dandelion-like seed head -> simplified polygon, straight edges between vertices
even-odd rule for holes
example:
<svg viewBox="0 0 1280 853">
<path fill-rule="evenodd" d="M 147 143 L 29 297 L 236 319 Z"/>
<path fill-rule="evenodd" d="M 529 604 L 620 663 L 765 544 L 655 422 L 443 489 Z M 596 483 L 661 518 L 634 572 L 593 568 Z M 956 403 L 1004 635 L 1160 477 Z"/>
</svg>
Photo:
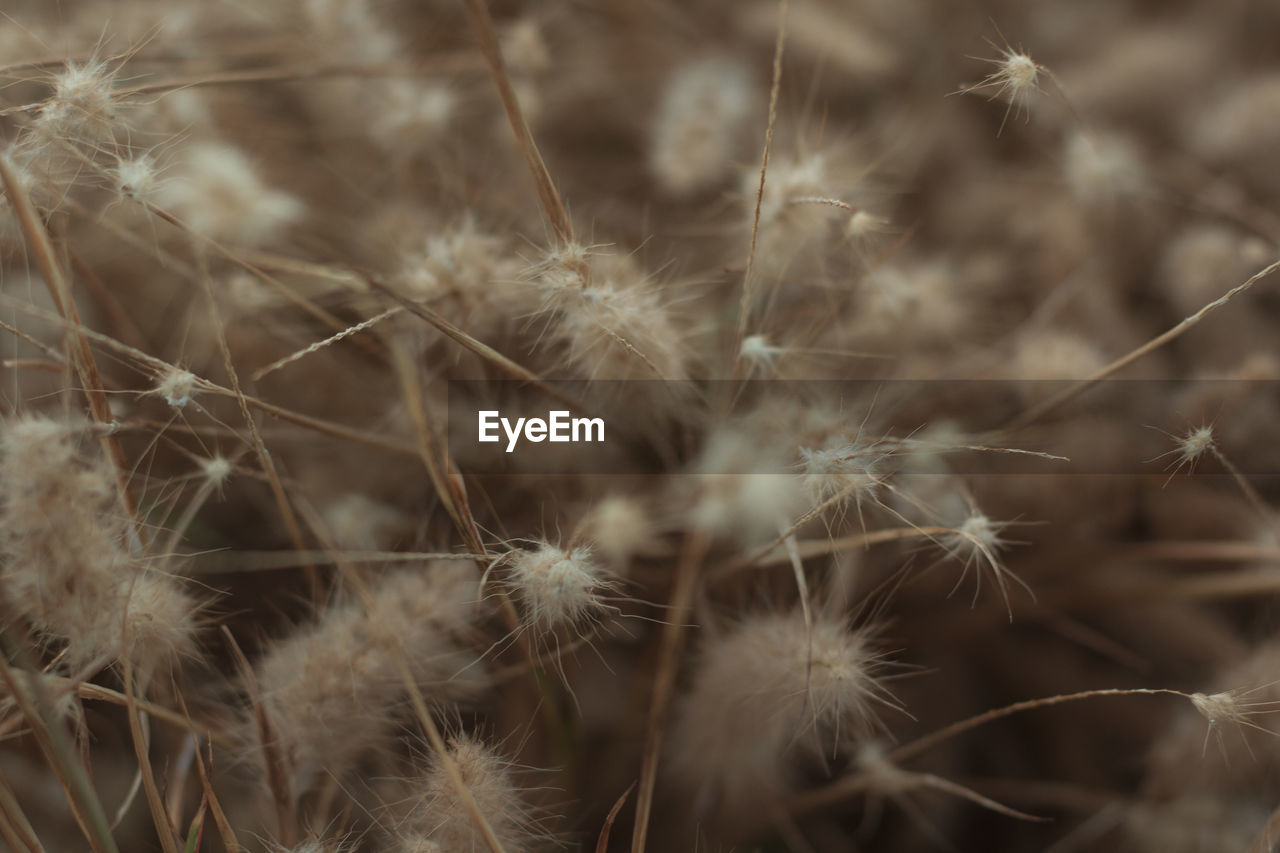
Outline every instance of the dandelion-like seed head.
<svg viewBox="0 0 1280 853">
<path fill-rule="evenodd" d="M 193 373 L 177 367 L 170 367 L 156 381 L 154 392 L 160 396 L 174 409 L 183 409 L 191 400 L 195 392 L 197 378 Z"/>
<path fill-rule="evenodd" d="M 67 62 L 64 69 L 53 78 L 53 94 L 43 105 L 35 122 L 36 129 L 47 137 L 104 136 L 116 117 L 113 100 L 115 74 L 104 59 L 95 58 L 83 63 Z"/>
<path fill-rule="evenodd" d="M 740 347 L 740 357 L 746 364 L 751 372 L 772 370 L 780 356 L 784 354 L 784 347 L 777 345 L 771 344 L 766 336 L 762 334 L 745 336 Z"/>
<path fill-rule="evenodd" d="M 992 91 L 991 100 L 1002 99 L 1010 106 L 1006 110 L 1000 126 L 1002 130 L 1010 112 L 1015 109 L 1022 110 L 1029 104 L 1032 95 L 1040 91 L 1039 82 L 1041 75 L 1049 73 L 1023 50 L 1006 47 L 1001 50 L 1001 58 L 982 60 L 996 65 L 995 70 L 977 84 L 961 88 L 960 92 Z"/>
<path fill-rule="evenodd" d="M 219 454 L 215 453 L 211 458 L 201 460 L 200 465 L 204 478 L 216 487 L 221 487 L 230 477 L 233 471 L 233 466 L 230 460 Z"/>
<path fill-rule="evenodd" d="M 1189 429 L 1184 437 L 1177 442 L 1178 448 L 1182 462 L 1190 463 L 1195 461 L 1213 446 L 1214 441 L 1212 427 L 1206 425 L 1197 428 Z"/>
<path fill-rule="evenodd" d="M 1002 60 L 999 69 L 993 76 L 993 81 L 1005 88 L 1011 97 L 1016 97 L 1036 86 L 1039 74 L 1039 68 L 1029 55 L 1019 52 L 1007 52 Z"/>
<path fill-rule="evenodd" d="M 139 203 L 148 201 L 155 193 L 158 187 L 159 179 L 155 162 L 150 156 L 145 154 L 132 159 L 121 159 L 112 172 L 115 190 L 120 197 Z"/>
<path fill-rule="evenodd" d="M 571 624 L 586 616 L 597 614 L 607 606 L 601 596 L 612 586 L 603 571 L 593 560 L 589 549 L 582 547 L 566 550 L 544 542 L 534 550 L 515 552 L 510 562 L 513 585 L 519 590 L 529 622 L 542 628 L 551 628 L 566 623 Z"/>
<path fill-rule="evenodd" d="M 873 496 L 882 483 L 878 469 L 883 454 L 857 442 L 841 446 L 821 449 L 800 448 L 799 453 L 804 474 L 805 486 L 817 501 L 825 501 L 842 494 L 851 500 L 857 501 L 863 496 Z"/>
</svg>

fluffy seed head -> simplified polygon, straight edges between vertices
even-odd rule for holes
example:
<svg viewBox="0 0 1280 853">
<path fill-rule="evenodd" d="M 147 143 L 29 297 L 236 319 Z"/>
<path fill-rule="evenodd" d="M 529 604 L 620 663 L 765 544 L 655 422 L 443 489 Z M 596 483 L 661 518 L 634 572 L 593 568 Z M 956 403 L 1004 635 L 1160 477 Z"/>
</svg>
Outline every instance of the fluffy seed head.
<svg viewBox="0 0 1280 853">
<path fill-rule="evenodd" d="M 773 538 L 781 527 L 789 523 L 801 501 L 798 477 L 788 471 L 783 461 L 766 451 L 759 437 L 740 429 L 724 428 L 712 434 L 701 456 L 697 469 L 698 494 L 692 514 L 692 522 L 697 528 L 716 536 L 734 538 L 747 545 L 756 544 Z"/>
<path fill-rule="evenodd" d="M 974 601 L 980 593 L 983 573 L 990 573 L 1007 607 L 1009 607 L 1008 580 L 1012 580 L 1029 592 L 1031 588 L 1016 575 L 1006 568 L 998 555 L 1009 543 L 1000 535 L 1010 522 L 994 521 L 972 506 L 969 515 L 958 528 L 942 537 L 943 546 L 951 557 L 962 562 L 963 570 L 956 584 L 956 589 L 963 583 L 971 568 L 976 567 Z"/>
<path fill-rule="evenodd" d="M 53 95 L 42 108 L 34 123 L 37 132 L 50 137 L 100 139 L 107 135 L 116 116 L 112 97 L 115 73 L 104 59 L 95 58 L 83 63 L 67 62 L 62 72 L 56 75 L 53 82 Z"/>
<path fill-rule="evenodd" d="M 981 512 L 975 511 L 948 537 L 948 549 L 955 555 L 964 557 L 966 562 L 975 559 L 979 556 L 996 552 L 1005 546 L 1006 542 L 1000 535 L 1006 523 L 993 521 Z"/>
<path fill-rule="evenodd" d="M 467 217 L 454 227 L 429 236 L 421 247 L 403 258 L 397 282 L 409 296 L 453 308 L 450 314 L 467 327 L 481 334 L 495 334 L 502 330 L 506 318 L 528 314 L 533 304 L 527 294 L 528 288 L 516 287 L 520 264 L 502 239 L 481 229 L 472 218 Z"/>
<path fill-rule="evenodd" d="M 55 78 L 54 96 L 56 100 L 79 109 L 86 113 L 105 112 L 110 106 L 111 82 L 106 63 L 101 60 L 92 60 L 84 64 L 68 62 L 63 72 Z"/>
<path fill-rule="evenodd" d="M 970 88 L 975 90 L 989 88 L 994 90 L 993 98 L 1000 98 L 1006 101 L 1012 106 L 1021 107 L 1025 105 L 1032 94 L 1038 90 L 1038 82 L 1042 68 L 1025 52 L 1006 46 L 999 60 L 984 60 L 995 65 L 996 69 L 980 83 Z"/>
<path fill-rule="evenodd" d="M 1009 367 L 1011 378 L 1028 381 L 1026 394 L 1036 393 L 1035 382 L 1042 380 L 1077 380 L 1089 377 L 1106 364 L 1103 354 L 1097 346 L 1079 334 L 1065 330 L 1047 329 L 1023 337 L 1018 343 Z"/>
<path fill-rule="evenodd" d="M 1002 50 L 1000 59 L 982 60 L 995 65 L 995 70 L 978 84 L 964 87 L 960 91 L 964 92 L 992 90 L 991 99 L 1003 99 L 1008 105 L 1001 122 L 1002 131 L 1010 112 L 1016 109 L 1020 111 L 1027 107 L 1033 95 L 1039 91 L 1039 78 L 1044 69 L 1022 50 L 1007 47 Z"/>
<path fill-rule="evenodd" d="M 750 373 L 772 371 L 779 357 L 784 354 L 786 348 L 770 344 L 767 336 L 760 334 L 746 336 L 742 342 L 740 350 L 740 357 L 747 365 Z"/>
<path fill-rule="evenodd" d="M 586 286 L 591 267 L 592 258 L 596 255 L 592 247 L 577 242 L 565 244 L 558 244 L 545 255 L 530 271 L 530 277 L 535 285 L 545 292 L 550 299 L 561 293 L 581 289 Z"/>
<path fill-rule="evenodd" d="M 265 707 L 277 734 L 280 750 L 291 768 L 291 789 L 296 797 L 305 794 L 325 770 L 341 776 L 353 763 L 389 738 L 406 693 L 396 655 L 404 653 L 413 677 L 432 701 L 456 701 L 475 696 L 486 684 L 483 669 L 466 649 L 471 624 L 477 617 L 478 572 L 473 564 L 461 561 L 443 561 L 388 575 L 373 592 L 373 606 L 368 612 L 355 602 L 340 604 L 322 613 L 312 626 L 272 646 L 255 671 Z"/>
<path fill-rule="evenodd" d="M 1140 188 L 1145 180 L 1142 161 L 1132 145 L 1124 138 L 1110 134 L 1087 134 L 1076 132 L 1069 137 L 1066 144 L 1063 169 L 1068 184 L 1075 196 L 1084 202 L 1094 204 L 1111 203 L 1121 196 Z"/>
<path fill-rule="evenodd" d="M 409 527 L 409 520 L 404 513 L 392 506 L 355 492 L 348 492 L 327 505 L 322 512 L 337 547 L 357 551 L 374 551 L 387 549 L 393 546 L 397 537 Z"/>
<path fill-rule="evenodd" d="M 1136 824 L 1130 829 L 1149 843 L 1142 850 L 1161 851 L 1223 850 L 1246 849 L 1260 833 L 1274 807 L 1275 766 L 1280 753 L 1276 722 L 1280 707 L 1280 691 L 1276 677 L 1280 646 L 1273 640 L 1254 649 L 1214 678 L 1213 692 L 1191 694 L 1189 703 L 1154 741 L 1150 757 L 1142 807 L 1134 816 Z"/>
<path fill-rule="evenodd" d="M 1212 425 L 1204 425 L 1199 427 L 1189 429 L 1184 437 L 1177 441 L 1177 450 L 1180 456 L 1180 463 L 1194 463 L 1207 451 L 1211 449 L 1214 443 Z"/>
<path fill-rule="evenodd" d="M 954 265 L 940 260 L 883 265 L 867 277 L 860 292 L 861 323 L 869 334 L 904 338 L 913 343 L 954 339 L 966 327 L 973 312 L 972 300 L 965 295 L 957 285 L 957 276 Z"/>
<path fill-rule="evenodd" d="M 306 207 L 293 196 L 267 186 L 248 156 L 240 149 L 224 143 L 205 142 L 192 145 L 180 157 L 174 178 L 162 185 L 157 195 L 158 205 L 171 211 L 196 232 L 212 239 L 246 245 L 259 245 L 269 241 L 285 228 L 303 218 Z"/>
<path fill-rule="evenodd" d="M 592 509 L 584 519 L 582 527 L 584 537 L 591 541 L 594 550 L 599 552 L 617 570 L 625 565 L 629 558 L 654 536 L 645 508 L 636 500 L 622 495 L 610 495 Z"/>
<path fill-rule="evenodd" d="M 530 807 L 522 800 L 508 761 L 485 745 L 469 737 L 461 736 L 453 739 L 449 746 L 449 753 L 475 805 L 505 850 L 515 853 L 531 849 L 535 840 L 529 831 Z M 484 836 L 454 783 L 439 761 L 435 760 L 424 776 L 415 795 L 413 809 L 405 823 L 412 840 L 400 848 L 405 853 L 424 853 L 434 850 L 463 852 L 488 849 Z"/>
<path fill-rule="evenodd" d="M 828 172 L 827 158 L 819 153 L 800 158 L 780 158 L 770 166 L 760 207 L 761 226 L 787 224 L 790 230 L 817 230 L 827 222 L 830 209 L 820 205 L 804 204 L 791 204 L 796 199 L 830 196 L 831 179 Z M 753 215 L 759 178 L 758 171 L 749 171 L 743 174 L 743 189 L 748 215 Z"/>
<path fill-rule="evenodd" d="M 160 396 L 174 409 L 183 409 L 191 400 L 195 392 L 198 379 L 193 373 L 177 367 L 168 367 L 156 380 L 154 392 Z"/>
<path fill-rule="evenodd" d="M 233 466 L 230 460 L 220 454 L 216 453 L 210 457 L 200 461 L 200 468 L 205 479 L 216 487 L 221 487 L 230 477 L 233 472 Z"/>
<path fill-rule="evenodd" d="M 1215 442 L 1212 425 L 1188 428 L 1184 436 L 1180 437 L 1169 435 L 1174 443 L 1174 449 L 1160 455 L 1156 459 L 1172 457 L 1172 461 L 1168 467 L 1172 470 L 1170 480 L 1185 468 L 1189 472 L 1194 471 L 1196 465 L 1206 452 L 1218 453 Z"/>
<path fill-rule="evenodd" d="M 703 59 L 678 68 L 669 82 L 653 125 L 650 161 L 652 171 L 662 188 L 673 194 L 685 194 L 714 185 L 722 179 L 733 161 L 744 123 L 750 117 L 752 104 L 750 75 L 742 65 L 722 59 Z"/>
<path fill-rule="evenodd" d="M 418 150 L 422 142 L 436 138 L 448 130 L 457 109 L 458 97 L 454 89 L 442 84 L 425 84 L 416 80 L 392 80 L 379 81 L 372 94 L 377 106 L 372 112 L 369 128 L 372 137 L 383 149 L 394 152 Z"/>
<path fill-rule="evenodd" d="M 799 453 L 805 477 L 805 487 L 819 503 L 843 494 L 850 501 L 859 501 L 864 497 L 873 497 L 882 483 L 878 470 L 880 463 L 884 456 L 883 451 L 859 441 L 828 448 L 818 449 L 799 448 Z"/>
<path fill-rule="evenodd" d="M 1039 70 L 1036 64 L 1028 55 L 1018 52 L 1009 52 L 1004 57 L 996 74 L 998 82 L 1008 86 L 1010 93 L 1014 96 L 1036 86 Z"/>
<path fill-rule="evenodd" d="M 131 532 L 116 503 L 115 479 L 104 461 L 79 457 L 75 440 L 79 432 L 67 424 L 45 418 L 26 418 L 0 425 L 0 554 L 4 568 L 0 576 L 7 598 L 21 606 L 34 626 L 48 638 L 67 642 L 64 659 L 73 672 L 91 664 L 106 665 L 126 657 L 139 671 L 139 680 L 148 679 L 159 666 L 194 649 L 196 603 L 174 579 L 142 568 L 129 544 Z"/>
<path fill-rule="evenodd" d="M 279 305 L 279 294 L 256 276 L 245 273 L 234 273 L 225 279 L 225 292 L 229 309 L 234 316 L 241 317 L 253 316 Z"/>
<path fill-rule="evenodd" d="M 889 223 L 886 219 L 876 216 L 865 210 L 860 209 L 850 216 L 845 227 L 845 233 L 850 239 L 856 242 L 864 242 L 888 229 Z"/>
<path fill-rule="evenodd" d="M 527 16 L 516 20 L 504 28 L 501 34 L 501 47 L 504 60 L 512 73 L 518 76 L 528 77 L 542 74 L 550 68 L 552 61 L 551 51 L 546 39 L 543 28 L 535 18 Z"/>
<path fill-rule="evenodd" d="M 646 376 L 668 380 L 684 379 L 685 373 L 682 338 L 653 291 L 610 281 L 589 287 L 565 307 L 559 330 L 569 345 L 572 358 L 600 378 L 622 378 Z"/>
<path fill-rule="evenodd" d="M 819 152 L 800 157 L 780 156 L 770 161 L 763 195 L 760 200 L 755 263 L 762 273 L 780 274 L 827 235 L 835 208 L 823 204 L 797 203 L 804 199 L 838 198 L 847 187 L 842 187 L 833 179 L 826 154 Z M 760 171 L 756 168 L 742 172 L 741 193 L 745 226 L 750 229 L 754 221 Z"/>
<path fill-rule="evenodd" d="M 148 202 L 155 196 L 159 186 L 158 170 L 152 157 L 146 154 L 130 159 L 121 159 L 111 171 L 115 190 L 120 197 L 135 202 Z"/>
<path fill-rule="evenodd" d="M 1190 698 L 1194 706 L 1210 724 L 1215 724 L 1221 721 L 1243 721 L 1246 717 L 1243 708 L 1235 695 L 1229 691 L 1211 694 L 1193 693 Z"/>
<path fill-rule="evenodd" d="M 593 379 L 648 379 L 681 380 L 687 376 L 687 356 L 684 336 L 671 309 L 663 303 L 661 295 L 629 256 L 609 253 L 592 253 L 585 247 L 577 245 L 558 248 L 533 270 L 533 281 L 543 295 L 543 311 L 552 316 L 555 336 L 566 346 L 569 358 Z"/>
<path fill-rule="evenodd" d="M 594 563 L 589 549 L 580 547 L 567 551 L 543 541 L 534 550 L 514 552 L 510 560 L 511 583 L 519 591 L 527 621 L 540 629 L 551 629 L 561 625 L 572 625 L 584 617 L 597 616 L 608 607 L 603 597 L 613 586 L 600 567 Z"/>
<path fill-rule="evenodd" d="M 145 675 L 155 672 L 161 666 L 178 656 L 192 656 L 195 648 L 196 620 L 197 604 L 173 577 L 145 570 L 127 587 L 120 591 L 127 601 L 125 616 L 128 645 L 123 650 L 123 656 Z"/>
<path fill-rule="evenodd" d="M 710 639 L 700 651 L 690 687 L 680 702 L 672 735 L 670 773 L 695 792 L 697 808 L 705 814 L 731 815 L 767 805 L 797 782 L 794 759 L 803 754 L 822 755 L 866 737 L 879 727 L 876 705 L 893 705 L 893 700 L 875 680 L 881 661 L 871 645 L 868 631 L 852 631 L 842 621 L 818 616 L 809 634 L 802 614 L 797 611 L 750 616 L 722 635 Z"/>
</svg>

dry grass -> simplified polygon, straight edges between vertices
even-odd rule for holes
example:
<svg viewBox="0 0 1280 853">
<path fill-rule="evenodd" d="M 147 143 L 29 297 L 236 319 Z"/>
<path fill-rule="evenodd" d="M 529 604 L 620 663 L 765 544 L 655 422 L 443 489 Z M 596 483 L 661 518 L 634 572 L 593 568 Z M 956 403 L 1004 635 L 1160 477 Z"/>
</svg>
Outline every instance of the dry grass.
<svg viewBox="0 0 1280 853">
<path fill-rule="evenodd" d="M 1267 3 L 812 0 L 495 3 L 484 0 L 269 0 L 251 5 L 147 0 L 12 2 L 0 20 L 0 401 L 0 843 L 15 851 L 344 851 L 751 850 L 1280 851 L 1280 643 L 1277 639 L 1280 304 L 1273 291 L 1280 234 L 1278 15 Z M 603 446 L 473 441 L 479 410 L 603 418 Z"/>
</svg>

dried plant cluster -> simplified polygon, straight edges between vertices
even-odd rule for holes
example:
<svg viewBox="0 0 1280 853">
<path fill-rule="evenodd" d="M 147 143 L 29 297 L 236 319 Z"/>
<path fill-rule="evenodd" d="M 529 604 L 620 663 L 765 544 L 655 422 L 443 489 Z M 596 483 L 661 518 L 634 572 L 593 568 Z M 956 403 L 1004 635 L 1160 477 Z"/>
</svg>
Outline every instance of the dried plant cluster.
<svg viewBox="0 0 1280 853">
<path fill-rule="evenodd" d="M 487 3 L 483 0 L 261 0 L 251 3 L 11 0 L 0 19 L 0 328 L 4 411 L 0 423 L 0 845 L 12 851 L 336 851 L 749 850 L 1270 851 L 1280 848 L 1280 520 L 1277 516 L 1280 304 L 1270 278 L 1280 237 L 1280 7 L 1268 2 L 797 0 Z M 545 411 L 591 399 L 612 440 L 597 456 L 523 442 L 494 474 L 456 440 L 475 427 L 445 415 L 512 381 Z"/>
</svg>

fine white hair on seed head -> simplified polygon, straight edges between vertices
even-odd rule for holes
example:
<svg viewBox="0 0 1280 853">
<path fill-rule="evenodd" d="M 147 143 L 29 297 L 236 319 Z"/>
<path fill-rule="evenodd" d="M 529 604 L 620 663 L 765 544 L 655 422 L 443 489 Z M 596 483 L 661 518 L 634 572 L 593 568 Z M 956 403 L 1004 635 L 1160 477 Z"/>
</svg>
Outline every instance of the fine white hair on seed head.
<svg viewBox="0 0 1280 853">
<path fill-rule="evenodd" d="M 1039 81 L 1050 73 L 1045 67 L 1034 61 L 1026 51 L 1009 45 L 1001 48 L 990 42 L 1000 53 L 999 59 L 981 59 L 995 65 L 995 69 L 978 83 L 960 88 L 961 93 L 991 91 L 990 100 L 1000 99 L 1008 104 L 1000 124 L 1001 133 L 1009 115 L 1014 110 L 1023 111 L 1029 106 L 1032 96 L 1041 91 Z"/>
<path fill-rule="evenodd" d="M 558 626 L 575 624 L 582 619 L 597 616 L 609 608 L 604 596 L 614 587 L 610 578 L 594 560 L 590 549 L 585 547 L 566 549 L 541 541 L 534 549 L 511 552 L 508 562 L 511 586 L 517 591 L 524 609 L 524 619 L 530 625 L 543 630 L 553 629 Z"/>
</svg>

